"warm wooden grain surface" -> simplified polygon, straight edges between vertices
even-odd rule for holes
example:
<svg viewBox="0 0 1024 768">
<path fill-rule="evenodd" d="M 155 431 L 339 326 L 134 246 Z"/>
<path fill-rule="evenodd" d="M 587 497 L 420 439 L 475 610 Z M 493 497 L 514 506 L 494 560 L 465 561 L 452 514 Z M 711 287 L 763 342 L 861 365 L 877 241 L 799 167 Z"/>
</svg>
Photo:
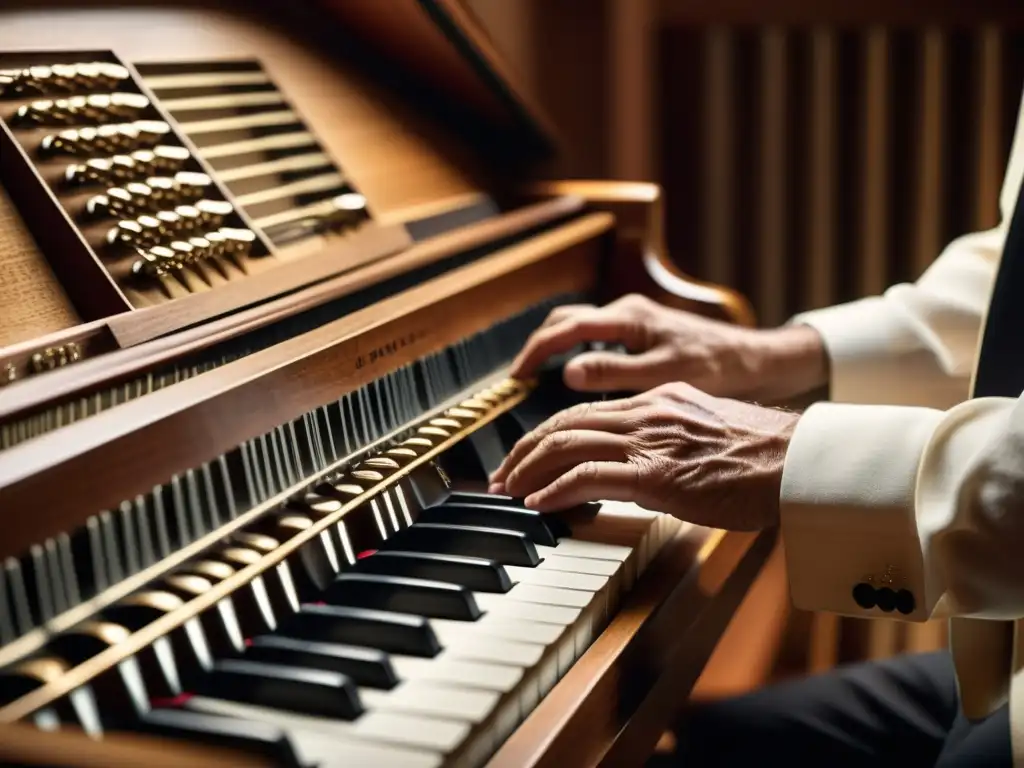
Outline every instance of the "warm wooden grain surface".
<svg viewBox="0 0 1024 768">
<path fill-rule="evenodd" d="M 67 328 L 78 323 L 78 315 L 49 266 L 41 257 L 38 248 L 6 191 L 0 186 L 0 264 L 2 268 L 0 275 L 0 348 Z"/>
</svg>

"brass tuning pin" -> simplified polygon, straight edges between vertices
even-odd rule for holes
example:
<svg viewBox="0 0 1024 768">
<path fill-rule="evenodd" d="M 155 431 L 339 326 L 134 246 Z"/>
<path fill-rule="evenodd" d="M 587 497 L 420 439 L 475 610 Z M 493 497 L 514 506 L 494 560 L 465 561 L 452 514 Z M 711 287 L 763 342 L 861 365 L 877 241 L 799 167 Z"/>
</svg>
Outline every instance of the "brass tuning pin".
<svg viewBox="0 0 1024 768">
<path fill-rule="evenodd" d="M 50 66 L 37 66 L 21 69 L 0 71 L 0 98 L 9 97 L 39 96 L 69 93 L 78 90 L 113 89 L 123 85 L 130 80 L 130 72 L 124 67 L 115 63 L 101 62 L 76 64 L 57 64 Z"/>
<path fill-rule="evenodd" d="M 138 119 L 150 105 L 149 99 L 141 94 L 129 93 L 114 93 L 71 97 L 66 99 L 33 101 L 19 108 L 13 116 L 13 123 L 24 125 L 70 125 L 78 122 L 101 123 Z"/>
<path fill-rule="evenodd" d="M 159 219 L 149 215 L 144 215 L 134 219 L 122 220 L 107 233 L 107 242 L 111 245 L 124 245 L 139 249 L 148 249 L 161 243 L 160 233 L 162 225 Z"/>
<path fill-rule="evenodd" d="M 88 157 L 121 153 L 152 148 L 168 138 L 171 127 L 164 121 L 141 120 L 130 123 L 116 123 L 78 129 L 69 129 L 44 137 L 40 143 L 39 153 L 44 157 L 53 157 L 59 155 L 68 155 L 80 157 Z"/>
<path fill-rule="evenodd" d="M 223 237 L 223 254 L 237 263 L 241 258 L 249 256 L 256 241 L 256 236 L 251 230 L 238 228 L 222 228 L 216 233 Z"/>
<path fill-rule="evenodd" d="M 180 169 L 190 158 L 189 150 L 181 147 L 159 146 L 151 150 L 138 150 L 127 155 L 117 155 L 107 158 L 88 159 L 85 163 L 69 165 L 64 178 L 69 185 L 76 186 L 99 183 L 110 184 L 121 183 L 150 176 L 158 171 L 172 172 Z"/>
<path fill-rule="evenodd" d="M 137 182 L 127 183 L 124 187 L 115 187 L 107 190 L 105 194 L 95 195 L 86 202 L 85 209 L 88 216 L 95 219 L 117 216 L 124 218 L 137 216 L 154 210 L 153 191 L 148 185 Z"/>
<path fill-rule="evenodd" d="M 194 208 L 198 213 L 201 227 L 207 231 L 217 230 L 221 228 L 226 218 L 234 212 L 234 208 L 230 203 L 223 201 L 204 199 L 196 202 Z"/>
<path fill-rule="evenodd" d="M 87 160 L 85 163 L 69 165 L 65 171 L 65 182 L 68 186 L 77 187 L 101 184 L 107 185 L 129 180 L 137 174 L 135 161 L 127 155 L 116 155 L 110 158 L 99 158 Z"/>
<path fill-rule="evenodd" d="M 173 176 L 173 187 L 182 197 L 184 202 L 194 202 L 207 197 L 209 192 L 215 190 L 212 178 L 205 173 L 182 171 Z"/>
<path fill-rule="evenodd" d="M 132 270 L 135 275 L 147 278 L 163 278 L 173 270 L 180 268 L 176 254 L 168 248 L 161 246 L 157 246 L 148 250 L 138 249 L 139 259 L 132 265 Z"/>
<path fill-rule="evenodd" d="M 194 232 L 200 228 L 201 220 L 200 213 L 194 206 L 188 205 L 178 205 L 172 210 L 180 222 L 179 230 L 183 232 Z"/>
</svg>

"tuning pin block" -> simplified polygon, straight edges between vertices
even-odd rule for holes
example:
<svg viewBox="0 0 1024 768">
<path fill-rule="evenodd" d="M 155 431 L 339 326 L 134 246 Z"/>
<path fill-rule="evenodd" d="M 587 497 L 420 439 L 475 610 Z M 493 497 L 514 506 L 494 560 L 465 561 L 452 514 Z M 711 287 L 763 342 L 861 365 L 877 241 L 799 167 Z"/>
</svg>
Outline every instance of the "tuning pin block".
<svg viewBox="0 0 1024 768">
<path fill-rule="evenodd" d="M 75 123 L 109 123 L 113 121 L 134 120 L 140 118 L 142 114 L 150 105 L 149 99 L 140 94 L 130 93 L 115 93 L 71 97 L 66 99 L 33 101 L 21 107 L 16 111 L 12 122 L 22 125 L 71 125 Z"/>
<path fill-rule="evenodd" d="M 130 79 L 130 73 L 126 68 L 118 64 L 103 62 L 77 64 L 57 64 L 50 66 L 38 66 L 15 70 L 5 70 L 0 73 L 0 98 L 4 98 L 71 93 L 77 90 L 114 89 L 123 85 Z"/>
</svg>

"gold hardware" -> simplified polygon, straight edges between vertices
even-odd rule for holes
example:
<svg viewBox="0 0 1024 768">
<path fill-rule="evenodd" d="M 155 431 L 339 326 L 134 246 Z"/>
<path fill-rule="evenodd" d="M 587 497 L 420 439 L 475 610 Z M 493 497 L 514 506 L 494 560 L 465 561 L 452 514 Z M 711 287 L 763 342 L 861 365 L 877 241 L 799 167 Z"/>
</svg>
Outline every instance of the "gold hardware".
<svg viewBox="0 0 1024 768">
<path fill-rule="evenodd" d="M 77 64 L 55 64 L 51 66 L 37 66 L 0 72 L 0 97 L 16 97 L 30 95 L 49 95 L 67 93 L 80 89 L 115 88 L 130 79 L 130 74 L 126 68 L 117 64 L 105 62 L 93 62 Z"/>
<path fill-rule="evenodd" d="M 204 198 L 208 191 L 214 189 L 213 181 L 210 176 L 203 173 L 187 171 L 180 171 L 173 176 L 173 188 L 186 199 L 194 201 Z"/>
<path fill-rule="evenodd" d="M 83 355 L 80 345 L 75 342 L 69 342 L 65 344 L 46 348 L 33 354 L 30 359 L 30 366 L 34 373 L 41 373 L 68 365 L 81 360 Z M 18 374 L 11 362 L 6 366 L 7 376 L 7 383 L 14 380 Z M 13 371 L 14 378 L 10 377 Z"/>
<path fill-rule="evenodd" d="M 894 584 L 897 584 L 899 580 L 898 578 L 899 570 L 891 565 L 887 565 L 881 576 L 870 575 L 865 577 L 864 581 L 872 586 L 880 586 L 894 588 Z"/>
<path fill-rule="evenodd" d="M 18 370 L 16 365 L 12 362 L 8 362 L 3 367 L 2 371 L 0 371 L 0 386 L 4 386 L 17 380 L 18 376 Z"/>
<path fill-rule="evenodd" d="M 98 94 L 86 96 L 73 96 L 65 99 L 33 101 L 19 108 L 11 119 L 14 123 L 29 126 L 35 125 L 46 126 L 69 125 L 76 123 L 110 123 L 115 121 L 134 120 L 141 117 L 142 113 L 150 106 L 149 99 L 141 94 L 122 92 L 107 94 Z"/>
<path fill-rule="evenodd" d="M 231 215 L 234 211 L 233 205 L 225 201 L 207 200 L 200 200 L 195 203 L 195 208 L 201 220 L 202 225 L 209 230 L 218 230 L 222 225 L 225 218 Z"/>
<path fill-rule="evenodd" d="M 63 154 L 85 158 L 129 152 L 147 149 L 156 145 L 170 135 L 170 126 L 164 121 L 140 120 L 129 123 L 119 123 L 65 130 L 44 137 L 40 143 L 40 154 L 49 157 Z"/>
<path fill-rule="evenodd" d="M 65 172 L 65 183 L 74 186 L 81 186 L 89 184 L 104 184 L 111 185 L 132 182 L 149 177 L 154 178 L 163 178 L 155 175 L 160 172 L 174 172 L 180 170 L 191 156 L 186 148 L 172 146 L 158 146 L 153 149 L 139 149 L 127 154 L 118 154 L 104 158 L 91 158 L 82 163 L 69 165 Z M 194 187 L 198 190 L 205 190 L 207 186 L 197 184 L 198 180 L 186 176 L 186 186 Z M 176 188 L 173 178 L 168 186 L 172 189 Z M 178 175 L 184 175 L 190 172 L 182 172 Z M 191 174 L 195 176 L 203 176 L 203 174 Z"/>
</svg>

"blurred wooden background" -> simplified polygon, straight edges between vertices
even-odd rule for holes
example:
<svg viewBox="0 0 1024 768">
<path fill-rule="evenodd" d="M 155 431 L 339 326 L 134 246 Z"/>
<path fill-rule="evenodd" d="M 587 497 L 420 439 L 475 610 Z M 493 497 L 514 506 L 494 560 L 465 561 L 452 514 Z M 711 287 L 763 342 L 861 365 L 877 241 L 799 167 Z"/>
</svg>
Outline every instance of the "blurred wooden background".
<svg viewBox="0 0 1024 768">
<path fill-rule="evenodd" d="M 778 324 L 796 312 L 879 292 L 894 282 L 915 279 L 954 236 L 998 222 L 997 199 L 1024 83 L 1024 3 L 1019 0 L 467 0 L 531 91 L 545 106 L 566 137 L 563 156 L 551 175 L 652 180 L 666 187 L 669 247 L 680 266 L 694 276 L 735 286 L 752 299 L 762 324 Z M 944 628 L 798 614 L 788 609 L 782 558 L 776 555 L 748 600 L 703 681 L 707 696 L 744 689 L 771 677 L 828 667 L 841 660 L 887 656 L 904 649 L 929 649 L 944 643 Z M 754 637 L 764 648 L 751 656 Z"/>
</svg>

